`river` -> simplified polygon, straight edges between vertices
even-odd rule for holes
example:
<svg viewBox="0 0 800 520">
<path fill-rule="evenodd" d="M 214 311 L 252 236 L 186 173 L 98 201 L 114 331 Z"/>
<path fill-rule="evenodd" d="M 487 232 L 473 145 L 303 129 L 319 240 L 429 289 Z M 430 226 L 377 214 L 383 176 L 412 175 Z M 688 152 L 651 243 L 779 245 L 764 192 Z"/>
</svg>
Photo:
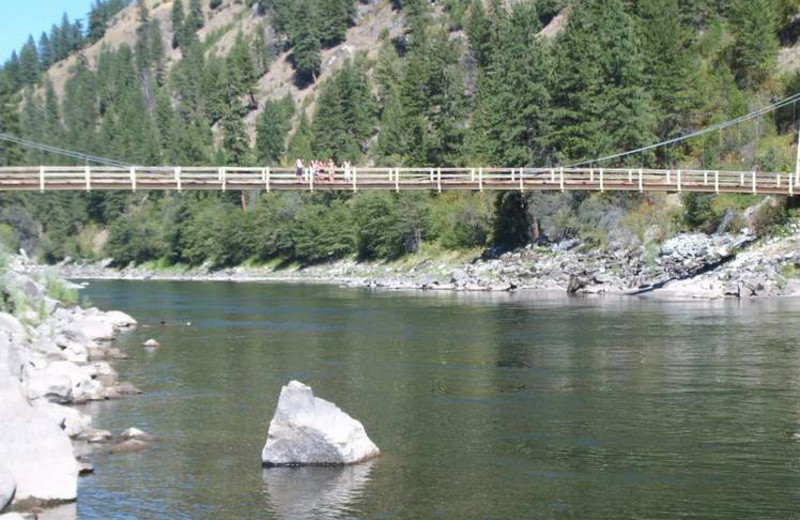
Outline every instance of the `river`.
<svg viewBox="0 0 800 520">
<path fill-rule="evenodd" d="M 95 458 L 96 473 L 81 480 L 77 510 L 80 519 L 475 519 L 742 518 L 777 519 L 800 518 L 800 441 L 792 436 L 800 429 L 800 302 L 794 300 L 702 302 L 674 302 L 619 298 L 571 299 L 555 296 L 372 292 L 315 285 L 94 281 L 83 293 L 98 307 L 129 312 L 142 326 L 119 341 L 133 359 L 116 363 L 121 377 L 144 389 L 144 396 L 91 405 L 96 427 L 117 431 L 135 425 L 159 437 L 155 448 L 142 454 Z M 312 386 L 317 395 L 332 401 L 361 421 L 383 453 L 377 461 L 349 468 L 261 469 L 260 453 L 281 386 L 294 378 Z M 150 353 L 139 346 L 149 336 L 161 342 L 163 348 Z"/>
</svg>

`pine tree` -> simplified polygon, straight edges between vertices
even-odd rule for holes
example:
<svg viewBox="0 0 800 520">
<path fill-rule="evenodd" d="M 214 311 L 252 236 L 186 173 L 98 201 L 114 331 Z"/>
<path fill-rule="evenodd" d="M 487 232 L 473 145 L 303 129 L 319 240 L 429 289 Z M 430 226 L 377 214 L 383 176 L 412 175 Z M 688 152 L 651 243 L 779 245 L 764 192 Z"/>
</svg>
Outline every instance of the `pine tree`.
<svg viewBox="0 0 800 520">
<path fill-rule="evenodd" d="M 194 33 L 204 27 L 205 23 L 201 0 L 189 0 L 189 8 L 186 20 L 186 30 Z"/>
<path fill-rule="evenodd" d="M 20 54 L 20 67 L 21 79 L 25 85 L 34 85 L 38 80 L 40 72 L 40 63 L 36 45 L 32 36 L 29 36 L 27 43 L 23 47 Z"/>
<path fill-rule="evenodd" d="M 289 162 L 293 162 L 298 158 L 308 162 L 313 157 L 311 145 L 311 130 L 309 121 L 304 108 L 301 108 L 299 122 L 295 133 L 291 136 L 288 147 L 288 156 Z"/>
<path fill-rule="evenodd" d="M 474 120 L 470 135 L 470 149 L 479 163 L 527 166 L 545 163 L 547 158 L 546 136 L 550 133 L 550 95 L 546 79 L 550 76 L 550 64 L 544 42 L 525 36 L 540 31 L 539 16 L 533 4 L 516 4 L 511 15 L 496 20 L 497 30 L 491 30 L 492 40 L 491 50 L 486 58 L 486 66 L 480 76 Z"/>
<path fill-rule="evenodd" d="M 52 144 L 59 143 L 62 138 L 62 132 L 58 98 L 55 91 L 52 83 L 48 78 L 45 84 L 45 98 L 44 117 L 45 141 Z"/>
<path fill-rule="evenodd" d="M 150 48 L 149 50 L 150 56 L 150 61 L 154 68 L 156 81 L 159 86 L 165 85 L 166 81 L 165 50 L 162 30 L 161 29 L 161 24 L 158 18 L 154 18 L 150 23 L 148 27 Z"/>
<path fill-rule="evenodd" d="M 243 120 L 239 114 L 240 111 L 235 107 L 228 107 L 221 121 L 223 137 L 223 144 L 227 166 L 248 166 L 252 162 L 250 153 L 249 138 L 246 132 Z"/>
<path fill-rule="evenodd" d="M 254 90 L 255 85 L 258 79 L 255 66 L 251 52 L 251 47 L 248 43 L 241 30 L 237 35 L 234 45 L 226 61 L 231 94 L 237 100 L 243 97 L 248 98 L 248 105 L 246 108 L 253 109 L 257 107 Z M 247 114 L 245 110 L 241 115 Z"/>
<path fill-rule="evenodd" d="M 9 59 L 3 67 L 6 78 L 7 79 L 12 90 L 18 90 L 22 84 L 22 78 L 19 58 L 16 51 L 12 51 L 11 57 Z"/>
<path fill-rule="evenodd" d="M 326 47 L 334 46 L 342 42 L 346 37 L 347 30 L 352 22 L 352 18 L 355 12 L 353 0 L 317 0 L 317 10 L 319 14 L 319 19 L 325 21 L 321 26 L 319 31 L 321 44 Z"/>
<path fill-rule="evenodd" d="M 5 133 L 13 135 L 20 135 L 20 132 L 17 107 L 18 102 L 15 97 L 15 89 L 13 84 L 7 75 L 5 70 L 0 70 L 0 133 Z M 5 141 L 0 141 L 0 165 L 4 166 L 15 165 L 20 165 L 23 156 L 23 153 L 19 146 Z"/>
<path fill-rule="evenodd" d="M 42 32 L 39 41 L 38 48 L 38 52 L 40 60 L 40 65 L 42 70 L 47 70 L 50 66 L 54 64 L 54 55 L 52 45 L 46 32 Z"/>
<path fill-rule="evenodd" d="M 291 121 L 294 111 L 294 102 L 288 94 L 287 97 L 280 101 L 267 100 L 256 122 L 256 140 L 257 158 L 260 163 L 268 165 L 276 165 L 281 163 L 286 153 L 288 135 L 291 129 Z"/>
<path fill-rule="evenodd" d="M 183 46 L 185 29 L 184 27 L 185 19 L 182 0 L 173 0 L 173 5 L 171 13 L 172 29 L 173 32 L 172 43 L 173 50 Z"/>
<path fill-rule="evenodd" d="M 88 40 L 93 43 L 99 41 L 104 36 L 108 19 L 107 4 L 102 0 L 96 0 L 91 7 L 88 19 Z"/>
<path fill-rule="evenodd" d="M 303 20 L 298 26 L 292 37 L 293 49 L 293 61 L 300 84 L 315 82 L 321 68 L 321 51 L 320 38 L 317 27 L 319 19 L 314 2 L 303 2 L 298 6 L 297 16 L 299 20 Z"/>
<path fill-rule="evenodd" d="M 731 19 L 734 35 L 736 39 L 734 50 L 735 67 L 739 83 L 746 88 L 755 88 L 764 82 L 774 72 L 780 43 L 778 37 L 776 24 L 777 14 L 774 2 L 770 0 L 734 0 L 733 5 Z"/>
<path fill-rule="evenodd" d="M 561 159 L 589 159 L 603 154 L 635 148 L 653 141 L 652 103 L 642 84 L 643 73 L 642 58 L 631 17 L 625 11 L 622 0 L 585 0 L 574 8 L 567 27 L 559 39 L 556 51 L 556 68 L 554 80 L 555 137 L 560 145 Z"/>
</svg>

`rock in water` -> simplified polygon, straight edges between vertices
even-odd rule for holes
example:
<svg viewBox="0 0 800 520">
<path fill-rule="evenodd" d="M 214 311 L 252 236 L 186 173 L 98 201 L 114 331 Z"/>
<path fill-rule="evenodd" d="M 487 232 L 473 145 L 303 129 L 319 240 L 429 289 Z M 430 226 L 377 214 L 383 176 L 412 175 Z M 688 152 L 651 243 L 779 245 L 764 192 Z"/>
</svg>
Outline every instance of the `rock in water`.
<svg viewBox="0 0 800 520">
<path fill-rule="evenodd" d="M 362 424 L 341 410 L 334 404 L 314 396 L 311 388 L 297 381 L 293 381 L 282 388 L 275 414 L 270 424 L 266 443 L 262 453 L 262 463 L 267 466 L 316 465 L 342 465 L 358 463 L 378 456 L 380 452 L 378 448 L 368 437 Z"/>
<path fill-rule="evenodd" d="M 151 338 L 143 343 L 143 347 L 148 348 L 158 348 L 160 347 L 160 343 L 154 339 Z"/>
</svg>

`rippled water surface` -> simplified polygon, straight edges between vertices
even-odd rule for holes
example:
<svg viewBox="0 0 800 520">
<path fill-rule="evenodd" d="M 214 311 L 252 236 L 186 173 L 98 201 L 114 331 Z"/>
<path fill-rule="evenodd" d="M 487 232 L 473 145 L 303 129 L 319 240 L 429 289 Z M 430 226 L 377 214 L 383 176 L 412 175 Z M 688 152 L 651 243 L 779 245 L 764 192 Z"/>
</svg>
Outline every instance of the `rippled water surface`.
<svg viewBox="0 0 800 520">
<path fill-rule="evenodd" d="M 800 303 L 786 300 L 767 302 L 665 302 L 630 299 L 568 299 L 556 297 L 375 293 L 329 287 L 214 283 L 93 282 L 85 293 L 98 306 L 132 313 L 143 325 L 119 341 L 133 358 L 116 364 L 122 376 L 147 392 L 141 397 L 93 405 L 96 426 L 116 431 L 136 425 L 158 436 L 157 448 L 141 454 L 95 458 L 96 474 L 82 480 L 77 509 L 80 519 L 439 519 L 800 518 L 800 442 L 791 435 L 800 430 Z M 349 468 L 261 469 L 260 453 L 281 385 L 299 379 L 361 421 L 384 455 L 372 463 Z M 151 336 L 164 346 L 151 354 L 138 345 Z"/>
</svg>

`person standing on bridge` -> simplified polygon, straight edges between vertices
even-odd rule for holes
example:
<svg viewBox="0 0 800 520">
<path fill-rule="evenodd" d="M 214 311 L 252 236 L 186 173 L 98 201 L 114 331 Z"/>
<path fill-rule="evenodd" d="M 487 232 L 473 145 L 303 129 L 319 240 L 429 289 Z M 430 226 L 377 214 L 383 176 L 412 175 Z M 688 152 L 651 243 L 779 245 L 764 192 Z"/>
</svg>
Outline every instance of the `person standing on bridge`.
<svg viewBox="0 0 800 520">
<path fill-rule="evenodd" d="M 303 162 L 302 159 L 298 158 L 295 163 L 296 179 L 298 183 L 302 183 L 304 175 L 305 167 Z"/>
<path fill-rule="evenodd" d="M 335 182 L 335 179 L 336 165 L 333 159 L 331 158 L 328 162 L 327 166 L 328 172 L 328 178 L 329 182 Z"/>
</svg>

